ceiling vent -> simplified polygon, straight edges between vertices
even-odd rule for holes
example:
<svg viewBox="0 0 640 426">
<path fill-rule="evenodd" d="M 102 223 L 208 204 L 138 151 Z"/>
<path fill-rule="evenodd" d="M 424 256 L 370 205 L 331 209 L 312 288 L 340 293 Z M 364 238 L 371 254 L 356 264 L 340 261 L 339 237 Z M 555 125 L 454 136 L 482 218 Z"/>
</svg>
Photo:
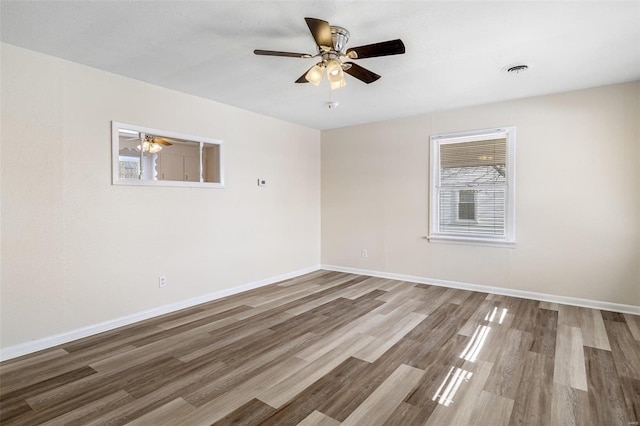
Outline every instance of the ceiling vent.
<svg viewBox="0 0 640 426">
<path fill-rule="evenodd" d="M 517 65 L 511 65 L 504 68 L 503 70 L 507 72 L 508 73 L 515 74 L 519 74 L 529 69 L 528 65 L 523 64 L 519 64 Z"/>
</svg>

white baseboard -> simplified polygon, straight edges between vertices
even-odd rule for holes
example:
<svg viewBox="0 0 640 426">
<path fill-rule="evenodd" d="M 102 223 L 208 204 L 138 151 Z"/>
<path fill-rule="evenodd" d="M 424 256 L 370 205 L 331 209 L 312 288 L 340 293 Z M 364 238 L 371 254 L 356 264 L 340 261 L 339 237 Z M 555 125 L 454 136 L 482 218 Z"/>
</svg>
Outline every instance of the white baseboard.
<svg viewBox="0 0 640 426">
<path fill-rule="evenodd" d="M 329 265 L 322 264 L 321 269 L 332 271 L 350 273 L 417 283 L 460 289 L 515 297 L 582 307 L 612 311 L 637 315 L 640 315 L 640 306 L 622 304 L 563 296 L 512 289 L 465 283 L 392 273 Z"/>
<path fill-rule="evenodd" d="M 322 269 L 332 271 L 349 273 L 433 285 L 516 297 L 549 302 L 640 315 L 640 306 L 629 305 L 562 296 L 519 290 L 420 277 L 400 274 L 323 264 L 260 280 L 212 293 L 159 307 L 123 317 L 40 339 L 8 347 L 0 351 L 0 362 L 38 351 L 144 320 L 194 306 L 253 289 L 293 278 Z"/>
<path fill-rule="evenodd" d="M 317 265 L 284 274 L 248 283 L 201 296 L 166 305 L 123 317 L 40 339 L 8 347 L 0 350 L 0 361 L 6 360 L 38 351 L 103 332 L 144 320 L 208 302 L 245 291 L 253 289 L 296 277 L 319 270 L 321 266 Z"/>
</svg>

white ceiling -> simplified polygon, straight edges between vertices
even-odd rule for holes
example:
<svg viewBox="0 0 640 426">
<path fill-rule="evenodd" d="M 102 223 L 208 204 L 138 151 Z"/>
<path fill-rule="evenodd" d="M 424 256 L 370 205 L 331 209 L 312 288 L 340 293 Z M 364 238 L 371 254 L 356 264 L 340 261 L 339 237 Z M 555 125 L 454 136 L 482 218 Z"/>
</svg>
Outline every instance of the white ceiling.
<svg viewBox="0 0 640 426">
<path fill-rule="evenodd" d="M 640 1 L 552 2 L 532 1 L 439 1 L 126 1 L 1 1 L 1 41 L 89 66 L 318 129 L 328 129 L 464 106 L 640 79 Z M 347 48 L 401 37 L 406 47 L 406 55 L 362 59 L 357 63 L 383 76 L 369 86 L 347 75 L 347 87 L 331 91 L 326 80 L 318 87 L 293 82 L 316 61 L 309 59 L 255 56 L 252 49 L 315 53 L 315 45 L 303 17 L 319 18 L 348 29 L 352 33 Z M 504 66 L 524 62 L 531 68 L 516 76 L 501 71 Z M 338 109 L 327 109 L 329 99 L 341 102 Z"/>
</svg>

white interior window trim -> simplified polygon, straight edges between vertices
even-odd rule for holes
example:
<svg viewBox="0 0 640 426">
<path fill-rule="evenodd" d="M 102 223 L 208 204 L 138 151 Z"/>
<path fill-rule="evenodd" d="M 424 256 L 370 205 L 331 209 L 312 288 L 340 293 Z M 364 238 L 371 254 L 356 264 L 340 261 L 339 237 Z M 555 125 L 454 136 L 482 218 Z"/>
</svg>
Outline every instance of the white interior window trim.
<svg viewBox="0 0 640 426">
<path fill-rule="evenodd" d="M 435 135 L 430 137 L 430 184 L 429 233 L 428 242 L 439 242 L 503 247 L 515 247 L 515 145 L 516 131 L 515 126 L 497 128 L 458 133 Z M 505 182 L 495 187 L 504 188 L 504 227 L 502 233 L 495 235 L 476 233 L 472 231 L 456 232 L 455 226 L 443 226 L 442 218 L 443 212 L 441 194 L 441 146 L 471 142 L 491 141 L 493 140 L 505 140 Z M 472 221 L 460 221 L 458 215 L 459 192 L 454 202 L 456 205 L 454 222 L 462 226 L 462 222 L 474 222 Z M 444 187 L 450 191 L 454 189 L 461 191 L 472 189 L 475 186 L 460 186 L 456 187 Z M 473 208 L 480 209 L 477 203 Z M 476 209 L 476 218 L 478 213 Z"/>
</svg>

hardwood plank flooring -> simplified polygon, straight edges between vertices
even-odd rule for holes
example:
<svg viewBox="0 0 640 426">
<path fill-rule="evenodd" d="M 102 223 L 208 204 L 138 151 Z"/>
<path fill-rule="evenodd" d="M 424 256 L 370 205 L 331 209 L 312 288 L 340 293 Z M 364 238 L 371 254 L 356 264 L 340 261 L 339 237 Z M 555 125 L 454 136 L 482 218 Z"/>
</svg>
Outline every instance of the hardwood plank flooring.
<svg viewBox="0 0 640 426">
<path fill-rule="evenodd" d="M 559 324 L 557 329 L 556 350 L 554 373 L 554 383 L 564 384 L 573 388 L 587 391 L 587 382 L 584 357 L 584 349 L 581 328 Z"/>
<path fill-rule="evenodd" d="M 469 424 L 492 425 L 631 425 L 640 421 L 640 316 L 337 272 L 316 272 L 148 320 L 0 363 L 0 424 L 5 425 L 214 425 L 465 425 Z"/>
<path fill-rule="evenodd" d="M 523 425 L 527 424 L 542 425 L 550 425 L 551 398 L 553 387 L 553 357 L 530 351 L 525 356 L 521 382 L 527 386 L 519 386 L 514 400 L 514 404 L 509 422 L 510 425 Z"/>
<path fill-rule="evenodd" d="M 312 413 L 300 422 L 297 424 L 300 426 L 336 426 L 341 424 L 337 421 L 317 411 L 313 411 Z"/>
<path fill-rule="evenodd" d="M 370 395 L 370 396 L 349 415 L 342 424 L 347 425 L 355 425 L 364 424 L 372 426 L 377 425 L 382 425 L 393 412 L 398 405 L 405 399 L 406 395 L 410 392 L 420 379 L 424 371 L 402 364 Z"/>
</svg>

